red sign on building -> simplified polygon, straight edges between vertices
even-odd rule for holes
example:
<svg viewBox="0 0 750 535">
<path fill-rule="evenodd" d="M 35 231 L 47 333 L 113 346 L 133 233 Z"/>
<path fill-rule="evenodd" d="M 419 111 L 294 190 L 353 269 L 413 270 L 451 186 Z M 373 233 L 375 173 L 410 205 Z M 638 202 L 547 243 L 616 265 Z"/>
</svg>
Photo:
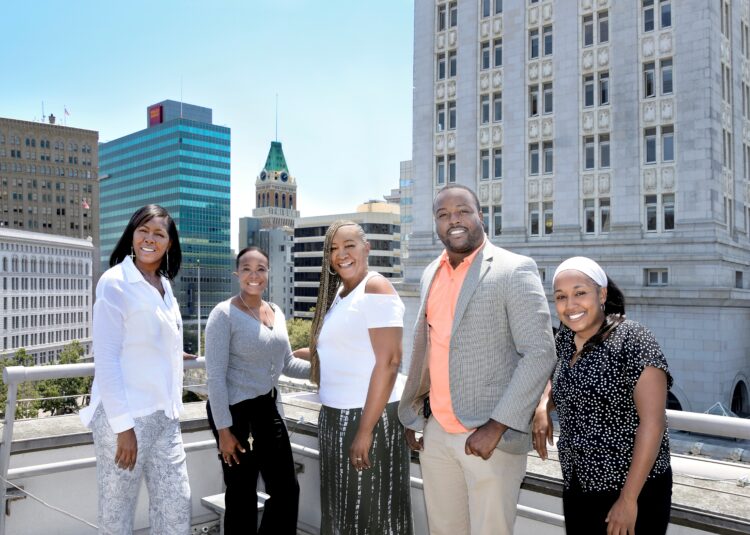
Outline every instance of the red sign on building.
<svg viewBox="0 0 750 535">
<path fill-rule="evenodd" d="M 163 123 L 163 106 L 159 104 L 149 106 L 148 111 L 149 127 Z"/>
</svg>

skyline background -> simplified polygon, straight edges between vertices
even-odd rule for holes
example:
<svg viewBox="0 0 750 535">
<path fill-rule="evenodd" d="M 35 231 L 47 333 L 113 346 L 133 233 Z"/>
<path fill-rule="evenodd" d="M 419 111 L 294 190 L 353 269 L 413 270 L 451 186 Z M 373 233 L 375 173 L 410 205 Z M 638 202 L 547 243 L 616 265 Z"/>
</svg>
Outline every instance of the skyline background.
<svg viewBox="0 0 750 535">
<path fill-rule="evenodd" d="M 59 124 L 98 131 L 102 143 L 146 128 L 146 107 L 167 98 L 212 108 L 214 123 L 232 128 L 232 158 L 231 243 L 236 249 L 239 218 L 253 215 L 255 179 L 264 165 L 270 142 L 276 138 L 276 97 L 278 93 L 278 133 L 291 173 L 298 180 L 298 207 L 303 217 L 353 211 L 358 203 L 385 195 L 398 186 L 399 161 L 411 159 L 413 8 L 411 1 L 399 0 L 353 4 L 338 0 L 321 3 L 306 0 L 235 2 L 166 1 L 155 3 L 135 0 L 123 6 L 85 0 L 65 5 L 46 0 L 27 5 L 12 4 L 5 7 L 4 43 L 10 47 L 8 73 L 13 73 L 0 88 L 0 116 L 39 122 L 43 113 L 55 115 Z"/>
</svg>

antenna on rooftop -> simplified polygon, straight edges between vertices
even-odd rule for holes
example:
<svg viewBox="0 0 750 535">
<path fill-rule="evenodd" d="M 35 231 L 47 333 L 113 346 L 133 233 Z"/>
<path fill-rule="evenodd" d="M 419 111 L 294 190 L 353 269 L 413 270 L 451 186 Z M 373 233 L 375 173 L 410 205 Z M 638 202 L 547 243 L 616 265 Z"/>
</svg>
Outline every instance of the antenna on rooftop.
<svg viewBox="0 0 750 535">
<path fill-rule="evenodd" d="M 180 118 L 183 118 L 183 77 L 181 74 L 180 83 Z"/>
<path fill-rule="evenodd" d="M 276 93 L 276 111 L 275 130 L 275 141 L 278 141 L 278 93 Z"/>
</svg>

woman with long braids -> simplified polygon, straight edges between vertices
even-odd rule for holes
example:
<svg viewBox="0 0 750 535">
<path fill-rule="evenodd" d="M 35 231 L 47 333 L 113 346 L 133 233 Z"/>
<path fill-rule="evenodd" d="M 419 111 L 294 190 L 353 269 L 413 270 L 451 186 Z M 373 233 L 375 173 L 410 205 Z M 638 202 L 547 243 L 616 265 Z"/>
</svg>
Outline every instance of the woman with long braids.
<svg viewBox="0 0 750 535">
<path fill-rule="evenodd" d="M 595 261 L 584 257 L 575 257 L 562 262 L 553 276 L 554 301 L 562 325 L 556 336 L 558 363 L 547 389 L 535 413 L 532 438 L 534 447 L 544 460 L 547 456 L 546 442 L 552 443 L 551 409 L 558 412 L 560 427 L 558 447 L 564 482 L 563 504 L 567 534 L 665 534 L 670 516 L 672 477 L 665 411 L 667 392 L 672 383 L 666 360 L 651 332 L 641 325 L 625 318 L 624 298 L 620 290 Z"/>
<path fill-rule="evenodd" d="M 397 412 L 403 381 L 397 381 L 402 352 L 401 344 L 404 306 L 391 284 L 385 277 L 368 269 L 369 244 L 362 228 L 352 221 L 337 221 L 328 228 L 324 243 L 321 281 L 311 333 L 312 381 L 318 383 L 322 406 L 319 419 L 321 506 L 322 514 L 321 535 L 348 534 L 409 535 L 413 533 L 410 497 L 410 456 Z"/>
<path fill-rule="evenodd" d="M 92 428 L 97 465 L 99 534 L 131 534 L 139 488 L 144 477 L 149 495 L 150 532 L 168 535 L 187 535 L 191 529 L 191 497 L 179 419 L 182 407 L 183 358 L 193 357 L 183 353 L 182 322 L 179 307 L 169 282 L 178 274 L 182 257 L 177 227 L 167 211 L 159 205 L 147 205 L 136 211 L 132 216 L 110 257 L 110 267 L 98 281 L 93 312 L 93 341 L 95 372 L 90 405 L 79 413 L 83 423 Z"/>
<path fill-rule="evenodd" d="M 297 533 L 299 486 L 297 482 L 289 437 L 284 422 L 277 409 L 277 384 L 280 374 L 306 379 L 311 371 L 309 362 L 294 358 L 291 350 L 283 313 L 275 304 L 264 301 L 262 296 L 268 284 L 269 262 L 267 254 L 257 247 L 249 247 L 240 251 L 235 261 L 240 288 L 239 294 L 217 305 L 209 316 L 206 329 L 206 364 L 209 401 L 207 405 L 209 424 L 216 439 L 226 488 L 224 530 L 227 535 L 255 534 L 257 525 L 256 491 L 259 472 L 262 477 L 268 495 L 258 533 L 269 535 L 293 535 Z"/>
</svg>

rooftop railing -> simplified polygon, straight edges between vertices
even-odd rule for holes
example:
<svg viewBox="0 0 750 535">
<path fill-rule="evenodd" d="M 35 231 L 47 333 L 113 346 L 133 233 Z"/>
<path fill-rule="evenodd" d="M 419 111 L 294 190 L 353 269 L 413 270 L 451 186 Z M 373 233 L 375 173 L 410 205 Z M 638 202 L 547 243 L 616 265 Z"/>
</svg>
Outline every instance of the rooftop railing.
<svg viewBox="0 0 750 535">
<path fill-rule="evenodd" d="M 11 366 L 4 369 L 2 378 L 7 386 L 7 401 L 5 411 L 5 422 L 0 450 L 0 474 L 4 486 L 0 494 L 0 535 L 5 535 L 6 517 L 3 513 L 6 509 L 7 495 L 5 484 L 9 476 L 9 466 L 16 410 L 18 387 L 20 383 L 56 379 L 94 376 L 94 363 L 79 364 L 51 365 L 41 366 Z M 723 437 L 750 440 L 750 420 L 746 419 L 680 411 L 666 410 L 670 429 Z M 205 357 L 192 360 L 184 360 L 184 370 L 205 369 Z M 56 465 L 44 467 L 39 470 L 56 471 L 70 468 L 70 463 L 52 463 Z M 189 446 L 198 449 L 213 447 L 213 441 L 206 441 Z M 86 459 L 81 461 L 88 466 L 93 459 Z"/>
</svg>

